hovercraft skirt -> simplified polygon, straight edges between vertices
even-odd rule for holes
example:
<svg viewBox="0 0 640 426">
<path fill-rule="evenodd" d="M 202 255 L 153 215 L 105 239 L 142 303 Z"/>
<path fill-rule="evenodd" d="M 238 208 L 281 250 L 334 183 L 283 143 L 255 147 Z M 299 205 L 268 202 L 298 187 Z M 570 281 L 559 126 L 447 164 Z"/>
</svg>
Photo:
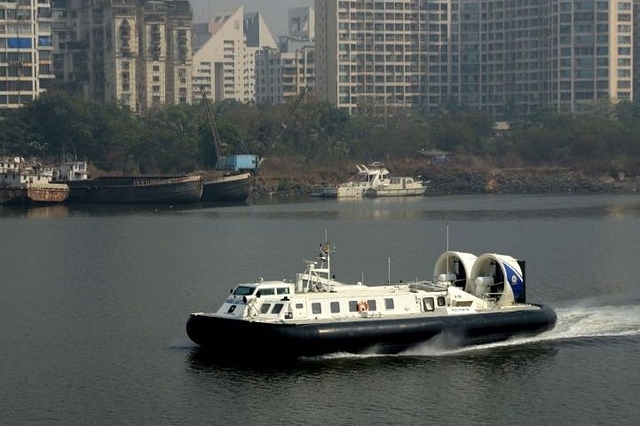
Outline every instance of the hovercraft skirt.
<svg viewBox="0 0 640 426">
<path fill-rule="evenodd" d="M 314 356 L 338 352 L 360 353 L 364 352 L 385 353 L 399 353 L 440 335 L 439 344 L 452 348 L 503 341 L 512 337 L 535 335 L 554 327 L 557 315 L 550 307 L 536 304 L 537 308 L 509 311 L 499 311 L 469 315 L 428 315 L 406 318 L 365 318 L 354 320 L 309 323 L 265 322 L 226 318 L 220 316 L 204 314 L 191 314 L 187 324 L 187 333 L 190 339 L 208 351 L 223 356 L 285 356 L 289 357 Z"/>
</svg>

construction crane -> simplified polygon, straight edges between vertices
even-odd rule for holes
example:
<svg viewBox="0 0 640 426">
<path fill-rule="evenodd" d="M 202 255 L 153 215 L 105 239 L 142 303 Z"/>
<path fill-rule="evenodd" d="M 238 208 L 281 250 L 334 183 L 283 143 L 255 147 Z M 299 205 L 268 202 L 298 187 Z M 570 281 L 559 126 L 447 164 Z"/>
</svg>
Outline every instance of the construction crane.
<svg viewBox="0 0 640 426">
<path fill-rule="evenodd" d="M 216 158 L 216 168 L 224 168 L 225 162 L 225 156 L 224 145 L 222 142 L 216 123 L 215 123 L 213 111 L 211 106 L 206 95 L 206 92 L 203 86 L 200 86 L 200 89 L 202 97 L 202 101 L 204 105 L 213 139 L 214 145 L 214 150 Z"/>
<path fill-rule="evenodd" d="M 215 168 L 219 170 L 224 170 L 228 172 L 239 172 L 246 171 L 255 172 L 260 165 L 260 161 L 257 155 L 245 154 L 227 156 L 225 152 L 225 145 L 222 141 L 214 118 L 214 114 L 205 92 L 204 87 L 200 86 L 200 90 L 202 95 L 202 99 L 207 115 L 213 138 L 216 159 Z"/>
<path fill-rule="evenodd" d="M 273 134 L 269 141 L 264 145 L 263 149 L 262 156 L 264 156 L 268 150 L 274 147 L 281 139 L 283 134 L 287 128 L 287 124 L 289 120 L 300 103 L 303 99 L 306 94 L 309 90 L 309 86 L 305 86 L 298 95 L 292 103 L 283 117 L 277 130 Z"/>
</svg>

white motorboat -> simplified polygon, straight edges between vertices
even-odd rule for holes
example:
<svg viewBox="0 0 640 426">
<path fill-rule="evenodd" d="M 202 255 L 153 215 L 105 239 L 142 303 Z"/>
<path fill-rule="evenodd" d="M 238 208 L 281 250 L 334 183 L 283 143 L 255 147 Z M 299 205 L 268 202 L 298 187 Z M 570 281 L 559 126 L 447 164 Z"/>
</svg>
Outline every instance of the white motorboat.
<svg viewBox="0 0 640 426">
<path fill-rule="evenodd" d="M 426 190 L 426 186 L 424 182 L 415 179 L 411 177 L 391 177 L 388 182 L 381 183 L 375 187 L 367 189 L 364 194 L 365 196 L 374 197 L 388 197 L 411 196 L 423 195 Z"/>
<path fill-rule="evenodd" d="M 362 164 L 356 166 L 358 171 L 355 181 L 351 181 L 332 186 L 324 187 L 321 193 L 316 195 L 328 198 L 360 198 L 364 196 L 373 197 L 390 197 L 424 195 L 427 186 L 422 182 L 411 177 L 391 177 L 386 167 L 381 162 L 375 162 L 368 166 Z"/>
<path fill-rule="evenodd" d="M 323 189 L 323 196 L 329 198 L 356 198 L 363 197 L 367 190 L 389 182 L 389 172 L 382 163 L 376 162 L 368 166 L 362 164 L 357 166 L 357 170 L 356 180 L 342 183 L 332 187 L 327 187 Z"/>
<path fill-rule="evenodd" d="M 328 244 L 322 244 L 318 261 L 308 262 L 305 271 L 296 275 L 294 280 L 260 280 L 235 286 L 217 311 L 191 313 L 185 328 L 190 339 L 215 357 L 289 357 L 314 356 L 338 352 L 359 353 L 399 353 L 439 336 L 451 346 L 459 346 L 502 341 L 514 336 L 536 335 L 554 327 L 557 316 L 551 307 L 526 302 L 524 263 L 506 255 L 487 253 L 477 257 L 469 253 L 447 251 L 440 256 L 434 267 L 435 280 L 391 283 L 375 286 L 342 283 L 334 279 L 331 270 L 331 250 Z"/>
</svg>

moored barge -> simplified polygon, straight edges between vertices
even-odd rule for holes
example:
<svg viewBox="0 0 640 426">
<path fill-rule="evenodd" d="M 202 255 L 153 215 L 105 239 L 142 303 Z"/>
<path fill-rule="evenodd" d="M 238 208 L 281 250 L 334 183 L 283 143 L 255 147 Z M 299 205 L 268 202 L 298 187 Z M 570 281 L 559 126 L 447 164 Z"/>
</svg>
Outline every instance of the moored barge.
<svg viewBox="0 0 640 426">
<path fill-rule="evenodd" d="M 171 204 L 178 203 L 199 202 L 202 195 L 202 177 L 195 175 L 173 176 L 141 176 L 127 176 L 101 177 L 89 179 L 67 181 L 70 191 L 69 202 L 113 204 L 160 203 Z"/>
</svg>

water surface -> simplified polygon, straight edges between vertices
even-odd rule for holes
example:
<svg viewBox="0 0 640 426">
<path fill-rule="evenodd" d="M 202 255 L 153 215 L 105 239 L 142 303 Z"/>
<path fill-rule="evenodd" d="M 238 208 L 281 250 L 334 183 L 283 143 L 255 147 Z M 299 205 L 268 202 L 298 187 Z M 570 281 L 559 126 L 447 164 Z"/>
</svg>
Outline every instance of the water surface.
<svg viewBox="0 0 640 426">
<path fill-rule="evenodd" d="M 0 330 L 2 334 L 0 381 L 0 425 L 220 424 L 272 425 L 278 423 L 319 425 L 382 424 L 538 425 L 543 424 L 636 424 L 639 415 L 640 373 L 636 365 L 640 342 L 640 261 L 640 196 L 478 196 L 422 197 L 394 200 L 272 202 L 234 207 L 171 206 L 53 207 L 25 210 L 0 208 L 2 283 L 0 287 Z M 398 279 L 431 278 L 435 259 L 448 248 L 475 253 L 496 252 L 527 260 L 527 298 L 555 306 L 559 317 L 556 329 L 536 338 L 446 352 L 434 341 L 398 356 L 337 354 L 285 363 L 265 362 L 260 355 L 270 348 L 256 344 L 253 362 L 221 363 L 208 359 L 187 338 L 183 329 L 189 312 L 214 310 L 234 284 L 270 278 L 292 278 L 306 259 L 313 259 L 326 233 L 336 249 L 332 264 L 338 279 L 376 284 Z"/>
</svg>

